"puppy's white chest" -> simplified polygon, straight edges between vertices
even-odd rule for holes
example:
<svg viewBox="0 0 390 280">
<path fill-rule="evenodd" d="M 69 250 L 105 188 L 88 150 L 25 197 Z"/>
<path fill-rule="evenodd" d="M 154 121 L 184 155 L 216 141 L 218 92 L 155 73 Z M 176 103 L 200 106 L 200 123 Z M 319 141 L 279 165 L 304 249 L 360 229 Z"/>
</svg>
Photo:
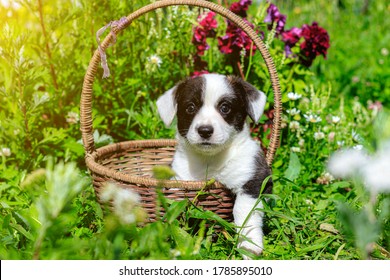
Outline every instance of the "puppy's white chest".
<svg viewBox="0 0 390 280">
<path fill-rule="evenodd" d="M 176 178 L 180 180 L 200 180 L 204 181 L 213 178 L 221 183 L 234 192 L 236 192 L 253 176 L 254 170 L 254 155 L 258 153 L 258 146 L 252 141 L 247 140 L 239 146 L 234 145 L 217 155 L 208 157 L 206 156 L 197 154 L 179 145 L 172 164 L 172 168 L 176 173 L 177 177 Z"/>
</svg>

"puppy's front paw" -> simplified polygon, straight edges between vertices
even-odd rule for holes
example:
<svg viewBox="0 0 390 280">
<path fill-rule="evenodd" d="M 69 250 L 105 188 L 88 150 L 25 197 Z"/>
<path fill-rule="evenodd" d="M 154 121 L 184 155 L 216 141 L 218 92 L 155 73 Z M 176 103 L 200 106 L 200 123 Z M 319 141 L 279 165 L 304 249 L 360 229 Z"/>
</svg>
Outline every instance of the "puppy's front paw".
<svg viewBox="0 0 390 280">
<path fill-rule="evenodd" d="M 243 249 L 248 252 L 257 256 L 258 256 L 262 253 L 263 249 L 263 245 L 262 240 L 256 240 L 256 242 L 255 242 L 252 240 L 248 240 L 248 238 L 244 237 L 242 238 L 247 240 L 241 240 L 238 245 L 238 248 Z M 244 260 L 248 260 L 253 259 L 247 255 L 243 253 L 242 255 Z"/>
</svg>

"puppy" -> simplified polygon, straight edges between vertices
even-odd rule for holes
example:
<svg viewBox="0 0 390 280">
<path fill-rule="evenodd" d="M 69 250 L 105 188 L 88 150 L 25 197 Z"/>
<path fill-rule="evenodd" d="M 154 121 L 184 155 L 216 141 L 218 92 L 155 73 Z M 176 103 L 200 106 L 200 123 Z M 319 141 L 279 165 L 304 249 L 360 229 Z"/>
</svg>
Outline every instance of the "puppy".
<svg viewBox="0 0 390 280">
<path fill-rule="evenodd" d="M 271 171 L 266 162 L 259 146 L 251 137 L 247 121 L 248 117 L 257 122 L 262 114 L 266 101 L 265 94 L 240 78 L 215 74 L 208 74 L 192 78 L 187 78 L 163 94 L 157 101 L 157 106 L 159 114 L 166 126 L 170 126 L 177 115 L 177 133 L 178 145 L 171 165 L 179 180 L 205 180 L 214 178 L 233 192 L 236 196 L 233 211 L 234 221 L 241 233 L 239 240 L 239 247 L 259 255 L 263 250 L 262 212 L 254 209 L 263 207 L 258 201 L 260 190 L 264 179 L 270 175 Z M 272 180 L 268 180 L 263 193 L 270 193 L 272 189 Z"/>
</svg>

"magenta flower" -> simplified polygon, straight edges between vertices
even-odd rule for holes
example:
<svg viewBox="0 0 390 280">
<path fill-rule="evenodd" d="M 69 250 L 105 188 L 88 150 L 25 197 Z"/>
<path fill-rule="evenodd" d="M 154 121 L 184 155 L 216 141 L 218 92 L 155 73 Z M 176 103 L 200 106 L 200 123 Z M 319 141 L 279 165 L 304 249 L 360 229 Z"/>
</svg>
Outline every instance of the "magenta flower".
<svg viewBox="0 0 390 280">
<path fill-rule="evenodd" d="M 302 64 L 306 66 L 310 66 L 316 57 L 316 56 L 323 55 L 324 58 L 326 58 L 327 50 L 330 46 L 329 37 L 328 32 L 324 29 L 318 26 L 317 22 L 313 22 L 311 26 L 307 25 L 303 25 L 301 35 L 305 39 L 303 43 L 302 42 L 300 46 L 301 52 L 301 60 Z"/>
<path fill-rule="evenodd" d="M 209 12 L 198 17 L 199 25 L 194 28 L 193 33 L 192 42 L 196 48 L 196 53 L 194 56 L 194 67 L 196 71 L 206 71 L 203 69 L 207 69 L 207 61 L 202 60 L 201 56 L 203 56 L 206 50 L 207 50 L 211 47 L 207 43 L 207 38 L 212 38 L 216 36 L 216 29 L 218 24 L 215 18 L 215 12 Z"/>
<path fill-rule="evenodd" d="M 236 2 L 231 5 L 229 9 L 229 10 L 238 15 L 244 18 L 248 17 L 247 16 L 247 11 L 249 7 L 252 3 L 252 0 L 241 0 L 238 2 Z"/>
<path fill-rule="evenodd" d="M 285 51 L 286 57 L 289 57 L 292 53 L 291 48 L 295 46 L 300 39 L 302 35 L 302 29 L 295 27 L 294 27 L 289 30 L 282 33 L 282 40 L 285 44 Z"/>
<path fill-rule="evenodd" d="M 200 71 L 194 71 L 194 72 L 191 77 L 193 78 L 199 76 L 210 73 L 206 70 L 202 70 Z"/>
<path fill-rule="evenodd" d="M 252 54 L 254 54 L 256 47 L 252 42 L 252 41 L 245 32 L 233 24 L 232 25 L 229 21 L 226 32 L 226 36 L 218 37 L 218 43 L 219 49 L 222 53 L 227 54 L 232 54 L 235 58 L 239 58 L 242 51 L 244 48 L 248 57 L 252 48 Z M 255 27 L 253 25 L 244 19 L 251 27 Z"/>
<path fill-rule="evenodd" d="M 215 18 L 216 13 L 212 12 L 210 12 L 205 15 L 199 16 L 198 19 L 199 25 L 194 28 L 192 42 L 195 46 L 197 50 L 197 54 L 200 55 L 204 55 L 205 50 L 209 49 L 209 45 L 207 44 L 206 39 L 209 38 L 215 37 L 216 33 L 215 28 L 217 28 L 217 22 Z"/>
<path fill-rule="evenodd" d="M 206 32 L 208 37 L 213 37 L 215 36 L 215 32 L 214 29 L 217 28 L 218 24 L 215 18 L 215 15 L 217 15 L 213 12 L 208 12 L 206 16 L 204 17 L 200 16 L 202 17 L 198 18 L 202 20 L 199 22 L 200 26 L 202 26 Z"/>
<path fill-rule="evenodd" d="M 270 31 L 272 29 L 274 24 L 276 24 L 276 29 L 275 27 L 276 33 L 276 34 L 280 34 L 284 31 L 284 27 L 286 22 L 286 15 L 281 14 L 279 10 L 274 4 L 270 4 L 270 5 L 267 9 L 267 15 L 264 21 L 264 22 L 268 23 L 268 27 Z"/>
<path fill-rule="evenodd" d="M 195 70 L 202 70 L 207 69 L 208 63 L 206 61 L 202 60 L 201 56 L 197 54 L 195 54 L 194 57 L 194 66 Z"/>
<path fill-rule="evenodd" d="M 230 54 L 233 56 L 233 60 L 238 60 L 240 57 L 240 53 L 244 48 L 248 57 L 252 49 L 252 54 L 254 54 L 256 47 L 252 42 L 252 40 L 247 36 L 248 35 L 235 25 L 228 21 L 226 31 L 226 35 L 218 38 L 218 43 L 219 49 L 222 53 L 226 54 Z M 255 27 L 246 19 L 247 15 L 247 11 L 249 7 L 252 3 L 252 0 L 241 0 L 234 3 L 230 6 L 229 10 L 244 18 L 242 19 L 253 28 Z"/>
</svg>

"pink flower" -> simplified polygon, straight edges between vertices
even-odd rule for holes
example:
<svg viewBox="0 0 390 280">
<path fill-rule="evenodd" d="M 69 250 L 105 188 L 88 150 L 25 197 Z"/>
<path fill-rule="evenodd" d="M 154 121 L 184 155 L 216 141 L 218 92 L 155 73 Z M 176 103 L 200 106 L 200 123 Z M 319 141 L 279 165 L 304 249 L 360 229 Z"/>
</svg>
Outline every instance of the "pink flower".
<svg viewBox="0 0 390 280">
<path fill-rule="evenodd" d="M 371 102 L 373 101 L 369 102 L 368 107 L 368 109 L 375 111 L 379 111 L 381 110 L 383 106 L 381 102 L 379 101 Z"/>
</svg>

